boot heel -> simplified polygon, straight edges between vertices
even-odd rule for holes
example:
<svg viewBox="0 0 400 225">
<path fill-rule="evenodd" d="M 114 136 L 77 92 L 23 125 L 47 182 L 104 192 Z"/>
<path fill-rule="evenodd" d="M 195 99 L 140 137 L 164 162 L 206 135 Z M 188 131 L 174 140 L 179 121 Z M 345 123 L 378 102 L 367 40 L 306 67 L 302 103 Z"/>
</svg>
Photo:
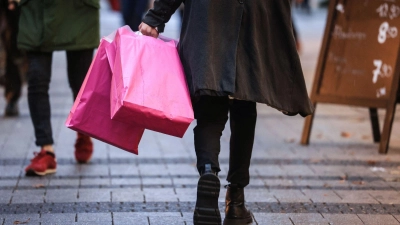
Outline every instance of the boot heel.
<svg viewBox="0 0 400 225">
<path fill-rule="evenodd" d="M 220 212 L 218 206 L 218 200 L 220 189 L 220 182 L 218 177 L 213 174 L 209 173 L 207 174 L 203 174 L 198 181 L 197 198 L 193 219 L 194 225 L 221 225 L 221 219 Z"/>
</svg>

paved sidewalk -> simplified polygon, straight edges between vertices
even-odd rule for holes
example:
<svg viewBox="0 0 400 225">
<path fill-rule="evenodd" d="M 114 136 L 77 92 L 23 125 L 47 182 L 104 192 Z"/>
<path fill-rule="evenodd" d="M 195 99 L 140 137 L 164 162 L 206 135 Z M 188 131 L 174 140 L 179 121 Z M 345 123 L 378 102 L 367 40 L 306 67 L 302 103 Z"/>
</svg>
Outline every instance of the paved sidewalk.
<svg viewBox="0 0 400 225">
<path fill-rule="evenodd" d="M 23 170 L 38 148 L 34 145 L 33 128 L 30 121 L 25 88 L 20 104 L 21 115 L 14 119 L 0 117 L 0 225 L 17 224 L 39 224 L 160 225 L 191 225 L 198 177 L 195 166 L 195 154 L 193 148 L 193 123 L 184 137 L 180 139 L 146 130 L 140 145 L 140 155 L 136 156 L 95 140 L 95 151 L 92 161 L 86 165 L 77 164 L 73 157 L 73 146 L 76 133 L 63 126 L 72 103 L 72 96 L 67 83 L 64 52 L 55 52 L 51 88 L 52 118 L 58 166 L 57 174 L 39 178 L 25 177 Z M 301 135 L 304 119 L 300 117 L 288 117 L 264 105 L 258 105 L 259 112 L 251 171 L 251 183 L 246 189 L 247 206 L 254 214 L 254 224 L 262 225 L 273 224 L 291 225 L 310 224 L 385 224 L 400 224 L 400 117 L 396 116 L 388 155 L 378 155 L 378 144 L 373 144 L 367 109 L 343 106 L 320 104 L 317 109 L 310 146 L 302 146 L 298 144 Z M 308 87 L 311 87 L 325 21 L 325 11 L 319 11 L 310 16 L 297 13 L 295 18 L 303 43 L 302 61 Z M 118 14 L 108 11 L 104 3 L 101 13 L 102 35 L 108 34 L 119 26 L 120 20 Z M 225 185 L 228 166 L 229 122 L 222 138 L 220 185 Z M 179 18 L 174 17 L 167 27 L 166 35 L 177 38 Z M 222 187 L 220 197 L 220 207 L 222 215 L 225 191 Z M 0 97 L 0 110 L 4 109 L 4 99 Z M 380 111 L 382 119 L 385 111 Z"/>
</svg>

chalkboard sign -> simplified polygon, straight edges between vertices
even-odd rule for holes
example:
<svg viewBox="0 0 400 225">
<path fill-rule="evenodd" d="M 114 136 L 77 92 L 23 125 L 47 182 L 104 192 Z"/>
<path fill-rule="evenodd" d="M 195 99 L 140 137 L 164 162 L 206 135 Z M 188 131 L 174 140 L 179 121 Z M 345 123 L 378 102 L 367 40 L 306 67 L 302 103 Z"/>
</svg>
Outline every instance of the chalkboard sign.
<svg viewBox="0 0 400 225">
<path fill-rule="evenodd" d="M 327 23 L 312 91 L 311 99 L 315 106 L 318 102 L 325 103 L 332 103 L 367 107 L 371 109 L 371 118 L 376 115 L 376 108 L 386 108 L 386 113 L 379 152 L 383 153 L 387 152 L 394 115 L 399 81 L 400 16 L 400 0 L 330 0 Z M 314 115 L 306 118 L 301 144 L 308 144 Z M 379 126 L 375 117 L 373 127 L 379 131 Z M 374 134 L 375 140 L 380 139 L 378 135 Z"/>
</svg>

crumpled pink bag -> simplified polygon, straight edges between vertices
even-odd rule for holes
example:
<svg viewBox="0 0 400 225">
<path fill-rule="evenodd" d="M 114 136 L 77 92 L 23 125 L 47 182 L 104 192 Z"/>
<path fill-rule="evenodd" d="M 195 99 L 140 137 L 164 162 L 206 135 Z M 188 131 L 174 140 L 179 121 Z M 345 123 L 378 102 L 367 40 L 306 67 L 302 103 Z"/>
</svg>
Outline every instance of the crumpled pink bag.
<svg viewBox="0 0 400 225">
<path fill-rule="evenodd" d="M 117 30 L 115 40 L 113 44 L 116 50 L 115 60 L 112 80 L 111 97 L 111 117 L 113 120 L 136 124 L 151 130 L 179 137 L 183 136 L 194 117 L 189 93 L 182 65 L 177 50 L 175 40 L 167 41 L 137 34 L 123 27 Z"/>
<path fill-rule="evenodd" d="M 106 51 L 106 47 L 111 45 L 112 40 L 109 38 L 102 38 L 96 54 L 88 71 L 84 81 L 68 117 L 66 123 L 67 127 L 95 138 L 112 145 L 132 153 L 138 154 L 138 146 L 144 131 L 143 127 L 131 123 L 127 123 L 123 121 L 112 120 L 110 112 L 110 93 L 112 73 Z"/>
</svg>

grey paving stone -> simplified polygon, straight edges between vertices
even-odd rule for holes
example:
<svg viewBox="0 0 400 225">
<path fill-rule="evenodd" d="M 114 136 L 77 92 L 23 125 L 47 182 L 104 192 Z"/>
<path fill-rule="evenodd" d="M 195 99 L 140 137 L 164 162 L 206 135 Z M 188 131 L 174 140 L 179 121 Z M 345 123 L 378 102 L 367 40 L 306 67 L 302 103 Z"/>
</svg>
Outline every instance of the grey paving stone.
<svg viewBox="0 0 400 225">
<path fill-rule="evenodd" d="M 285 176 L 287 175 L 286 171 L 283 170 L 280 166 L 274 165 L 258 165 L 256 169 L 258 173 L 259 176 Z"/>
<path fill-rule="evenodd" d="M 187 195 L 196 196 L 197 192 L 197 188 L 175 188 L 176 193 L 178 196 L 183 195 Z"/>
<path fill-rule="evenodd" d="M 279 179 L 263 179 L 263 183 L 267 186 L 265 187 L 275 187 L 279 186 L 286 187 L 290 187 L 296 184 L 294 180 L 285 179 L 281 179 L 277 178 Z"/>
<path fill-rule="evenodd" d="M 77 216 L 77 221 L 80 222 L 107 222 L 111 223 L 112 221 L 112 217 L 111 213 L 78 213 Z"/>
<path fill-rule="evenodd" d="M 172 185 L 172 179 L 170 178 L 143 178 L 142 180 L 142 184 L 145 185 Z"/>
<path fill-rule="evenodd" d="M 10 165 L 4 166 L 0 165 L 0 171 L 2 171 L 0 177 L 18 177 L 21 173 L 22 175 L 23 168 L 20 166 L 8 166 Z"/>
<path fill-rule="evenodd" d="M 362 203 L 379 204 L 379 202 L 369 194 L 371 192 L 369 191 L 362 191 L 354 190 L 350 191 L 336 190 L 338 191 L 334 191 L 343 199 L 343 202 L 348 203 Z"/>
<path fill-rule="evenodd" d="M 287 175 L 294 176 L 312 176 L 316 174 L 306 165 L 281 165 L 282 170 L 286 172 Z"/>
<path fill-rule="evenodd" d="M 198 179 L 199 178 L 173 178 L 173 183 L 176 185 L 193 185 L 193 184 L 197 185 Z"/>
<path fill-rule="evenodd" d="M 87 164 L 89 165 L 79 165 L 79 174 L 85 176 L 97 176 L 95 175 L 102 176 L 107 175 L 109 174 L 109 170 L 108 166 L 102 165 L 91 165 Z"/>
<path fill-rule="evenodd" d="M 111 180 L 111 184 L 114 185 L 140 185 L 142 182 L 140 178 L 128 178 L 130 179 L 122 178 L 112 178 Z"/>
<path fill-rule="evenodd" d="M 178 200 L 178 198 L 173 189 L 171 188 L 164 188 L 160 189 L 150 188 L 144 188 L 145 201 L 148 202 L 174 202 Z"/>
<path fill-rule="evenodd" d="M 293 224 L 289 218 L 289 216 L 285 214 L 271 213 L 253 213 L 254 218 L 256 223 L 260 225 L 274 224 L 285 225 L 293 225 Z"/>
<path fill-rule="evenodd" d="M 164 224 L 173 225 L 186 225 L 186 224 L 182 217 L 169 217 L 155 216 L 151 216 L 149 217 L 150 225 L 166 225 Z"/>
<path fill-rule="evenodd" d="M 392 215 L 374 215 L 362 214 L 358 214 L 359 218 L 363 221 L 365 225 L 396 225 L 400 224 Z"/>
<path fill-rule="evenodd" d="M 277 202 L 277 199 L 275 198 L 273 193 L 278 193 L 280 191 L 270 193 L 269 191 L 264 188 L 262 189 L 245 189 L 245 200 L 248 202 Z M 223 197 L 225 197 L 225 194 L 222 194 Z"/>
<path fill-rule="evenodd" d="M 302 214 L 288 214 L 288 215 L 293 222 L 297 225 L 298 224 L 311 224 L 316 225 L 323 224 L 327 225 L 330 223 L 324 218 L 323 218 L 321 214 L 313 213 L 304 213 Z"/>
<path fill-rule="evenodd" d="M 323 214 L 323 217 L 332 225 L 353 224 L 351 225 L 362 225 L 364 224 L 358 216 L 353 214 Z"/>
<path fill-rule="evenodd" d="M 140 190 L 140 188 L 135 189 L 129 188 L 125 188 L 123 189 L 113 189 L 111 190 L 112 194 L 112 202 L 144 202 L 144 192 Z"/>
<path fill-rule="evenodd" d="M 1 180 L 0 178 L 0 187 L 8 187 L 6 186 L 11 187 L 15 187 L 17 183 L 17 180 Z"/>
<path fill-rule="evenodd" d="M 12 190 L 0 190 L 0 204 L 5 204 L 10 203 L 10 202 L 12 195 Z"/>
<path fill-rule="evenodd" d="M 100 222 L 96 221 L 98 222 L 88 221 L 90 222 L 77 222 L 72 224 L 75 225 L 95 225 L 93 224 L 98 225 L 110 225 L 113 223 L 109 222 Z"/>
<path fill-rule="evenodd" d="M 303 190 L 303 192 L 312 202 L 331 203 L 338 203 L 342 202 L 342 199 L 334 192 L 330 190 Z"/>
<path fill-rule="evenodd" d="M 160 225 L 165 224 L 178 225 L 185 224 L 185 219 L 186 218 L 182 217 L 181 213 L 177 212 L 173 212 L 169 213 L 149 213 L 147 214 L 150 222 L 150 225 Z"/>
<path fill-rule="evenodd" d="M 39 189 L 37 190 L 18 190 L 13 193 L 12 200 L 12 204 L 23 203 L 43 203 L 44 201 L 44 194 L 45 190 L 43 189 Z"/>
<path fill-rule="evenodd" d="M 79 179 L 53 179 L 51 180 L 50 181 L 49 186 L 71 186 L 78 187 L 80 183 Z"/>
<path fill-rule="evenodd" d="M 369 191 L 369 194 L 379 202 L 382 204 L 400 204 L 400 192 L 394 191 Z"/>
<path fill-rule="evenodd" d="M 4 225 L 13 225 L 18 224 L 19 221 L 22 225 L 24 221 L 27 224 L 39 224 L 40 222 L 39 214 L 8 214 L 10 215 L 5 215 L 5 220 Z"/>
<path fill-rule="evenodd" d="M 110 174 L 113 175 L 139 175 L 139 169 L 136 165 L 126 164 L 121 164 L 117 165 L 110 165 Z"/>
<path fill-rule="evenodd" d="M 84 178 L 80 179 L 80 185 L 82 186 L 93 185 L 97 185 L 101 186 L 104 185 L 108 185 L 112 184 L 110 178 L 101 178 L 95 177 L 97 178 Z"/>
<path fill-rule="evenodd" d="M 169 176 L 169 172 L 166 167 L 165 165 L 157 165 L 147 164 L 145 165 L 139 165 L 140 173 L 141 176 L 145 176 L 152 175 L 163 177 L 167 177 Z"/>
<path fill-rule="evenodd" d="M 73 202 L 77 202 L 78 200 L 77 195 L 78 197 L 78 190 L 76 189 L 64 189 L 60 190 L 56 189 L 49 189 L 46 194 L 45 199 L 47 203 L 56 203 Z"/>
<path fill-rule="evenodd" d="M 59 176 L 76 176 L 81 175 L 80 170 L 78 165 L 57 165 L 57 170 L 56 175 Z"/>
<path fill-rule="evenodd" d="M 310 196 L 308 196 L 304 195 L 301 191 L 297 190 L 271 190 L 270 194 L 274 196 L 280 202 L 310 202 Z"/>
<path fill-rule="evenodd" d="M 133 213 L 113 213 L 113 219 L 114 225 L 127 225 L 131 224 L 144 225 L 149 225 L 149 220 L 147 215 L 144 215 L 140 213 L 135 213 L 131 212 Z"/>
<path fill-rule="evenodd" d="M 79 197 L 77 200 L 77 202 L 110 202 L 111 200 L 111 191 L 108 189 L 80 189 L 78 192 Z"/>
<path fill-rule="evenodd" d="M 68 224 L 75 223 L 76 215 L 75 213 L 43 213 L 45 214 L 41 214 L 41 218 L 40 219 L 42 224 Z"/>
<path fill-rule="evenodd" d="M 171 165 L 172 164 L 167 164 L 167 168 L 168 172 L 172 175 L 198 175 L 197 168 L 194 166 L 196 165 L 184 164 L 180 164 L 182 165 L 177 164 Z"/>
</svg>

